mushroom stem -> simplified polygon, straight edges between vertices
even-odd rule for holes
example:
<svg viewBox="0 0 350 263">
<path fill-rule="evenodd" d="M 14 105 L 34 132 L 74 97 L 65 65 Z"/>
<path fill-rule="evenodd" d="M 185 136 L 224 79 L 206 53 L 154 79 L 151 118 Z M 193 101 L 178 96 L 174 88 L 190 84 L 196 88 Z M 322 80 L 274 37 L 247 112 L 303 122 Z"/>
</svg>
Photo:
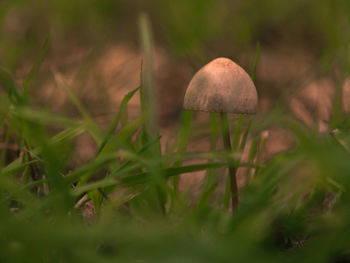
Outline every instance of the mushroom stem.
<svg viewBox="0 0 350 263">
<path fill-rule="evenodd" d="M 238 205 L 238 190 L 236 176 L 236 170 L 233 164 L 232 160 L 229 156 L 228 160 L 229 164 L 228 169 L 229 167 L 230 187 L 231 192 L 232 208 L 232 212 L 235 210 Z M 231 152 L 232 150 L 230 139 L 230 130 L 229 128 L 227 114 L 221 111 L 220 115 L 221 119 L 222 133 L 223 142 L 224 146 L 227 151 Z"/>
</svg>

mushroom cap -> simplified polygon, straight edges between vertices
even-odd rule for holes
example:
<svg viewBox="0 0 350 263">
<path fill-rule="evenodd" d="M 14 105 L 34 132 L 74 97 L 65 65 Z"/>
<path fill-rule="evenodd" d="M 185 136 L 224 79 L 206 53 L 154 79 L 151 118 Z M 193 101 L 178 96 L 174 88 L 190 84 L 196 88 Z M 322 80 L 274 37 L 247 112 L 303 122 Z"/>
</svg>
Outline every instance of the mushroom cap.
<svg viewBox="0 0 350 263">
<path fill-rule="evenodd" d="M 217 58 L 212 61 L 200 69 L 193 77 L 186 91 L 184 99 L 184 108 L 188 110 L 193 110 L 215 112 L 255 114 L 257 109 L 258 99 L 257 92 L 254 83 L 244 69 L 228 58 Z"/>
</svg>

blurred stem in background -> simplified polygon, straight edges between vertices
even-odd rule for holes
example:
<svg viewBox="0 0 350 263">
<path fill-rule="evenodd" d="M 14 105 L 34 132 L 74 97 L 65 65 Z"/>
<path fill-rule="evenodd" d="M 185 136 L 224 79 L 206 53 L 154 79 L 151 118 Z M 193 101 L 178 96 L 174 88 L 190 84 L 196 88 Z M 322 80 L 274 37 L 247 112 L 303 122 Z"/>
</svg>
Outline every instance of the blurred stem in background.
<svg viewBox="0 0 350 263">
<path fill-rule="evenodd" d="M 142 112 L 146 114 L 146 118 L 142 134 L 146 144 L 154 140 L 159 136 L 158 129 L 158 124 L 156 112 L 158 103 L 156 92 L 156 84 L 154 80 L 154 52 L 152 31 L 150 22 L 148 16 L 143 12 L 139 17 L 139 26 L 142 54 L 143 58 L 142 63 L 140 95 L 141 106 Z M 161 159 L 161 150 L 160 139 L 157 143 L 149 147 L 149 151 L 151 162 L 151 167 L 149 167 L 152 176 L 155 189 L 154 188 L 155 194 L 151 189 L 151 201 L 154 195 L 158 202 L 161 210 L 165 213 L 165 207 L 167 199 L 166 196 L 166 190 L 168 187 L 165 178 L 161 172 L 161 164 L 154 161 Z"/>
<path fill-rule="evenodd" d="M 156 84 L 154 80 L 154 54 L 153 40 L 149 18 L 145 13 L 141 13 L 139 17 L 139 22 L 141 45 L 142 49 L 143 65 L 142 71 L 143 79 L 142 77 L 143 83 L 142 82 L 144 100 L 141 100 L 142 106 L 141 104 L 142 110 L 147 112 L 147 118 L 146 129 L 152 139 L 158 136 L 158 123 L 156 115 L 157 104 L 158 105 L 156 92 Z"/>
</svg>

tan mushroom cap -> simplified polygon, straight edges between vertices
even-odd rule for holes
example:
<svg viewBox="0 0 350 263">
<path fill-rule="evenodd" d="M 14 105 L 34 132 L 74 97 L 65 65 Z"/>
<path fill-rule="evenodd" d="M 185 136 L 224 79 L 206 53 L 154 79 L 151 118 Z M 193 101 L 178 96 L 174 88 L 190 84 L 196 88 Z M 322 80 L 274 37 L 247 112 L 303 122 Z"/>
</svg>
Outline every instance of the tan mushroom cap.
<svg viewBox="0 0 350 263">
<path fill-rule="evenodd" d="M 227 58 L 216 58 L 198 71 L 193 77 L 186 91 L 184 101 L 184 109 L 193 110 L 215 112 L 251 114 L 256 113 L 258 101 L 257 91 L 253 82 L 248 74 L 241 67 L 231 60 Z"/>
</svg>

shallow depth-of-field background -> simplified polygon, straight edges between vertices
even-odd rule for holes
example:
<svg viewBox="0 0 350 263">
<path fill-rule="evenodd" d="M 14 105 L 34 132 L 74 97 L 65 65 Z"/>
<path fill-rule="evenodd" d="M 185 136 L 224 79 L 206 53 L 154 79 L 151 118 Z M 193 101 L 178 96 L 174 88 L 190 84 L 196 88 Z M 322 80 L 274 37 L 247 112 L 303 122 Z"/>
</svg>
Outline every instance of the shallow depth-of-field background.
<svg viewBox="0 0 350 263">
<path fill-rule="evenodd" d="M 148 1 L 124 0 L 5 0 L 0 3 L 0 262 L 292 262 L 350 262 L 350 33 L 350 2 L 346 0 L 287 0 L 181 0 L 175 1 L 153 0 Z M 257 115 L 229 115 L 233 152 L 225 151 L 221 138 L 221 121 L 216 113 L 183 111 L 184 92 L 194 73 L 211 60 L 218 57 L 228 57 L 243 67 L 254 81 L 259 98 Z M 237 170 L 239 193 L 239 207 L 232 212 L 227 165 L 234 165 Z"/>
</svg>

